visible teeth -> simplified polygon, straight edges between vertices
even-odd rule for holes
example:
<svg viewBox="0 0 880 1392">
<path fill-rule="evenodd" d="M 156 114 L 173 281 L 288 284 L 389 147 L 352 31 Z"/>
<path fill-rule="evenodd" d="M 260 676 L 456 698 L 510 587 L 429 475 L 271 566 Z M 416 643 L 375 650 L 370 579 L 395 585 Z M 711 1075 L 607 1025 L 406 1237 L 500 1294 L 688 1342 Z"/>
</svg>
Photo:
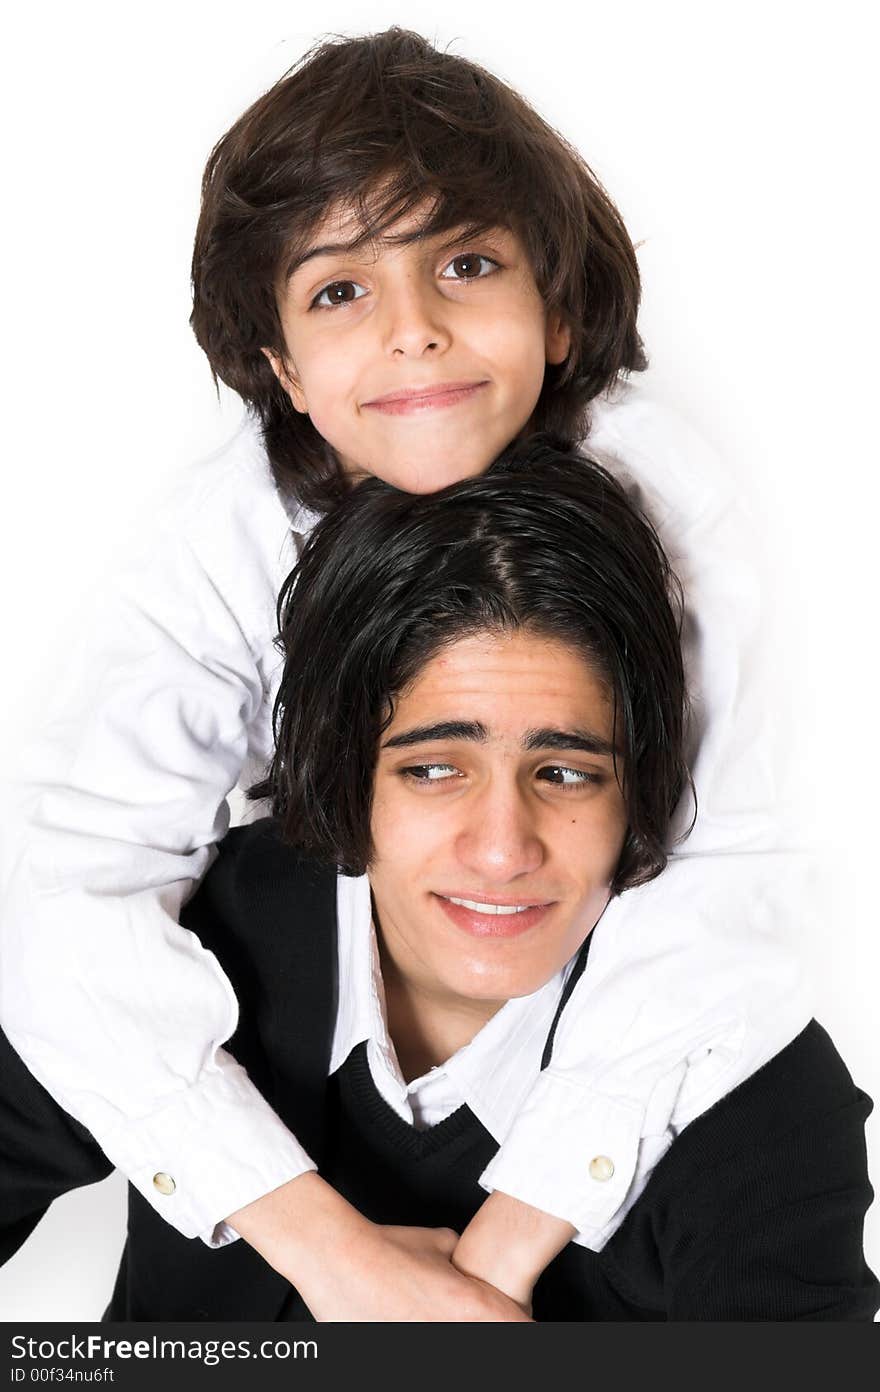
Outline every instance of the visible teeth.
<svg viewBox="0 0 880 1392">
<path fill-rule="evenodd" d="M 480 903 L 459 898 L 449 897 L 449 902 L 483 914 L 510 915 L 523 912 L 534 905 L 521 905 L 517 906 Z"/>
</svg>

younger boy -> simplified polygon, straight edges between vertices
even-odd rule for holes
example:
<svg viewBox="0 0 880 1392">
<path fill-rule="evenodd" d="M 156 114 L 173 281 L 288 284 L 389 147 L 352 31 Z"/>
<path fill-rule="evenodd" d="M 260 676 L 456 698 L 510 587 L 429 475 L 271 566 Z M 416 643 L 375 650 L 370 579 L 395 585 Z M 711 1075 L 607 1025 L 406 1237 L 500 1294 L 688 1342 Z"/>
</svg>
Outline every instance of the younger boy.
<svg viewBox="0 0 880 1392">
<path fill-rule="evenodd" d="M 548 1068 L 526 1098 L 482 1183 L 496 1190 L 459 1247 L 459 1264 L 507 1289 L 494 1254 L 547 1260 L 573 1233 L 598 1250 L 618 1225 L 674 1133 L 791 1040 L 809 1018 L 796 969 L 774 934 L 801 915 L 777 829 L 756 654 L 757 592 L 744 560 L 732 486 L 715 474 L 699 443 L 619 378 L 645 365 L 635 323 L 640 284 L 633 249 L 616 211 L 581 160 L 507 87 L 466 61 L 436 52 L 419 37 L 394 30 L 372 38 L 324 45 L 255 104 L 217 145 L 206 170 L 193 267 L 195 331 L 216 375 L 241 394 L 258 423 L 183 484 L 159 547 L 136 559 L 102 619 L 30 769 L 25 835 L 16 848 L 5 925 L 2 1021 L 29 1066 L 149 1200 L 179 1231 L 221 1245 L 240 1232 L 271 1258 L 296 1226 L 296 1179 L 312 1162 L 222 1046 L 236 1027 L 236 1003 L 226 975 L 175 920 L 228 824 L 227 794 L 266 766 L 278 660 L 273 645 L 275 595 L 315 517 L 365 474 L 420 493 L 482 471 L 509 440 L 542 427 L 579 439 L 642 497 L 684 586 L 688 615 L 684 633 L 694 709 L 691 758 L 700 809 L 694 833 L 660 880 L 606 910 L 605 956 L 573 998 Z M 681 835 L 694 817 L 686 798 L 674 829 Z"/>
</svg>

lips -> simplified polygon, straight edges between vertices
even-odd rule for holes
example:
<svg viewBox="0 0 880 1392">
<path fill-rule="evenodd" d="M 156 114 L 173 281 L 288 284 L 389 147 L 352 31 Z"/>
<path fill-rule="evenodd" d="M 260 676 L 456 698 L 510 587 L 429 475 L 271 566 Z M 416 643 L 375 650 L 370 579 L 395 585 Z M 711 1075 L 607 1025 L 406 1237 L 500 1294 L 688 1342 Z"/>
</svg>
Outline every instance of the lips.
<svg viewBox="0 0 880 1392">
<path fill-rule="evenodd" d="M 448 407 L 471 400 L 489 384 L 485 381 L 470 382 L 461 381 L 421 386 L 387 394 L 363 403 L 363 408 L 391 415 L 413 414 L 422 411 Z"/>
<path fill-rule="evenodd" d="M 554 906 L 554 902 L 514 901 L 505 903 L 464 897 L 435 894 L 435 898 L 446 916 L 456 927 L 474 937 L 489 938 L 509 938 L 516 937 L 537 926 L 546 918 Z"/>
<path fill-rule="evenodd" d="M 489 903 L 482 902 L 448 896 L 450 902 L 461 907 L 485 914 L 508 915 L 520 913 L 536 905 L 530 904 L 511 904 Z"/>
</svg>

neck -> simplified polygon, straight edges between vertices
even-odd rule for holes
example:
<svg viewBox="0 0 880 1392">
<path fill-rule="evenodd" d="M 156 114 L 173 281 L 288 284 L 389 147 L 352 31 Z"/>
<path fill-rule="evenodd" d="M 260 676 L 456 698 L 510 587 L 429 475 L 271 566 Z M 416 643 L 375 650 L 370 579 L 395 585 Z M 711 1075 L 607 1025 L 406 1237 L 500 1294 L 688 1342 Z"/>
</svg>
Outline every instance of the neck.
<svg viewBox="0 0 880 1392">
<path fill-rule="evenodd" d="M 389 1031 L 405 1081 L 409 1082 L 444 1062 L 473 1038 L 503 1005 L 503 1001 L 468 1000 L 437 994 L 420 982 L 402 973 L 387 951 L 381 931 L 377 929 Z"/>
</svg>

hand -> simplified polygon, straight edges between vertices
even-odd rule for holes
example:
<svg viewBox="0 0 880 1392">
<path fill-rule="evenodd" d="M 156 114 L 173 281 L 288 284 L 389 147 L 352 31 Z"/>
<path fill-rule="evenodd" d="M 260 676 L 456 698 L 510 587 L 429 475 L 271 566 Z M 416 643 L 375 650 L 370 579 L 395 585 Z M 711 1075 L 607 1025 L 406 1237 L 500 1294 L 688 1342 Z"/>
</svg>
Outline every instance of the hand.
<svg viewBox="0 0 880 1392">
<path fill-rule="evenodd" d="M 530 1314 L 533 1286 L 548 1264 L 575 1235 L 576 1229 L 566 1221 L 547 1214 L 496 1190 L 485 1201 L 461 1236 L 452 1256 L 453 1265 L 466 1274 L 480 1279 L 505 1294 Z"/>
<path fill-rule="evenodd" d="M 325 1259 L 297 1288 L 318 1321 L 445 1322 L 528 1322 L 529 1317 L 520 1307 L 483 1281 L 461 1273 L 452 1266 L 450 1258 L 459 1238 L 451 1229 L 413 1228 L 375 1225 L 364 1220 L 364 1228 L 347 1249 L 344 1263 Z"/>
<path fill-rule="evenodd" d="M 528 1322 L 529 1316 L 514 1302 L 480 1278 L 455 1269 L 450 1260 L 459 1238 L 452 1230 L 383 1226 L 368 1221 L 315 1173 L 305 1174 L 229 1217 L 226 1221 L 294 1286 L 319 1322 Z"/>
</svg>

